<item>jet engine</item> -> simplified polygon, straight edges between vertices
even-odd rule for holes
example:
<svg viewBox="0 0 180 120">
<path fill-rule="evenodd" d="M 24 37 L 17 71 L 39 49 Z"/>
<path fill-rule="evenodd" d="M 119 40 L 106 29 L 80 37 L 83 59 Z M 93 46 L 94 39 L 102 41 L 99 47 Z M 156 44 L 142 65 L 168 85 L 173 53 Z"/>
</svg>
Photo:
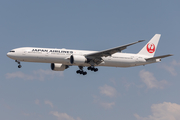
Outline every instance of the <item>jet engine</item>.
<svg viewBox="0 0 180 120">
<path fill-rule="evenodd" d="M 63 71 L 68 68 L 68 67 L 69 66 L 58 63 L 51 63 L 51 70 L 56 71 Z"/>
<path fill-rule="evenodd" d="M 70 63 L 73 64 L 83 64 L 88 60 L 84 57 L 86 56 L 75 55 L 71 55 L 70 58 Z"/>
</svg>

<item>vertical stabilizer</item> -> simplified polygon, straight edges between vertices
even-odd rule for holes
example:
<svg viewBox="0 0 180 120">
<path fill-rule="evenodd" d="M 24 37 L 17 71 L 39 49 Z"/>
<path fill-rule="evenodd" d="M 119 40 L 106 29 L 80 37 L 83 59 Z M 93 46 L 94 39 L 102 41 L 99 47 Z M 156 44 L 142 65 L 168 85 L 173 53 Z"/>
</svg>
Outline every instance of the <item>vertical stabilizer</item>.
<svg viewBox="0 0 180 120">
<path fill-rule="evenodd" d="M 145 55 L 151 57 L 153 57 L 156 51 L 160 37 L 161 37 L 161 34 L 155 34 L 153 38 L 144 46 L 138 54 Z"/>
</svg>

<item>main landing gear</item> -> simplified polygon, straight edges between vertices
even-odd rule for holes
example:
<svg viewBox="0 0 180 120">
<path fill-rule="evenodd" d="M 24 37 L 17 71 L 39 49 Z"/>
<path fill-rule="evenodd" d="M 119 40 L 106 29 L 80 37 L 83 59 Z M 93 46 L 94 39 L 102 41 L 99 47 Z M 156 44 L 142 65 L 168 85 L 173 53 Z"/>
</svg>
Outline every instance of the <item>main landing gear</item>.
<svg viewBox="0 0 180 120">
<path fill-rule="evenodd" d="M 91 66 L 86 69 L 96 72 L 98 71 L 98 68 L 94 68 L 94 66 Z"/>
<path fill-rule="evenodd" d="M 86 75 L 88 73 L 85 71 L 83 71 L 83 66 L 79 66 L 79 69 L 81 70 L 77 70 L 76 73 L 79 74 Z M 98 71 L 98 68 L 93 67 L 95 66 L 91 66 L 86 69 L 96 72 Z"/>
<path fill-rule="evenodd" d="M 86 75 L 88 73 L 85 71 L 83 71 L 83 67 L 81 66 L 79 66 L 79 69 L 81 70 L 77 70 L 76 73 L 79 74 Z"/>
<path fill-rule="evenodd" d="M 23 66 L 19 63 L 21 62 L 17 60 L 14 61 L 18 63 L 18 68 L 21 68 Z"/>
</svg>

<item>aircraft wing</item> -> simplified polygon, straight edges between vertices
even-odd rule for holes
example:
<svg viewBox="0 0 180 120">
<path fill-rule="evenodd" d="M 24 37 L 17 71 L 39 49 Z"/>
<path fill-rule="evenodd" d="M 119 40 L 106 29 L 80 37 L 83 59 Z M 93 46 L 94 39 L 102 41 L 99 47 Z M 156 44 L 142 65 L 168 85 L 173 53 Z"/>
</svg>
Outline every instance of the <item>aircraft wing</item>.
<svg viewBox="0 0 180 120">
<path fill-rule="evenodd" d="M 148 58 L 145 60 L 154 60 L 163 58 L 171 56 L 174 56 L 172 54 L 168 54 L 168 55 L 157 56 L 157 57 Z"/>
<path fill-rule="evenodd" d="M 110 56 L 115 53 L 118 52 L 120 52 L 125 49 L 129 46 L 133 45 L 137 43 L 145 41 L 146 40 L 139 40 L 139 41 L 125 45 L 113 48 L 101 51 L 100 51 L 93 53 L 85 55 L 87 58 L 92 58 L 90 59 L 97 58 L 101 59 L 101 57 L 105 57 Z"/>
</svg>

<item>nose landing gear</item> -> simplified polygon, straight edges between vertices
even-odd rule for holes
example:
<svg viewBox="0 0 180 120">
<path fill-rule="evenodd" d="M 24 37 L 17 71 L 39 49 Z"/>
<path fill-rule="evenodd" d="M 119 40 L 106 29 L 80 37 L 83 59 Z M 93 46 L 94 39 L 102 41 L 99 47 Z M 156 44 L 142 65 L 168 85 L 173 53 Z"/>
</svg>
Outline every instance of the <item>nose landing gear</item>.
<svg viewBox="0 0 180 120">
<path fill-rule="evenodd" d="M 19 63 L 21 62 L 17 60 L 14 61 L 18 63 L 18 68 L 21 68 L 23 66 Z"/>
</svg>

